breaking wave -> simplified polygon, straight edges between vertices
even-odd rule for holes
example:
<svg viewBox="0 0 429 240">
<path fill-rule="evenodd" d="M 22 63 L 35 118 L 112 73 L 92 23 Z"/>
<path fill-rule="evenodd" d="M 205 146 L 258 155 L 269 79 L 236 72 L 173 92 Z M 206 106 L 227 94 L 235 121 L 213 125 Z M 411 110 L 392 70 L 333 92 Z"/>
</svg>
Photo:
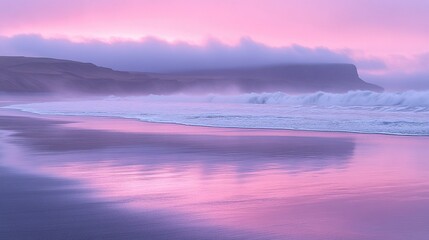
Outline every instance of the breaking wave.
<svg viewBox="0 0 429 240">
<path fill-rule="evenodd" d="M 149 101 L 166 102 L 203 102 L 226 103 L 238 103 L 261 104 L 281 104 L 293 106 L 377 106 L 386 107 L 390 106 L 405 107 L 422 107 L 429 108 L 429 91 L 384 92 L 382 93 L 369 91 L 352 91 L 345 93 L 333 93 L 319 92 L 307 94 L 295 95 L 280 92 L 272 93 L 255 93 L 236 95 L 216 95 L 202 96 L 180 95 L 170 95 L 166 96 L 158 95 L 151 95 L 143 97 L 132 97 L 118 98 L 114 96 L 107 98 L 112 100 L 129 99 L 140 99 Z"/>
<path fill-rule="evenodd" d="M 190 125 L 224 127 L 251 128 L 264 128 L 327 131 L 335 131 L 429 136 L 429 92 L 410 91 L 399 93 L 380 93 L 365 91 L 355 91 L 341 94 L 319 92 L 310 94 L 294 95 L 282 93 L 258 93 L 235 95 L 212 95 L 208 96 L 174 95 L 165 96 L 155 95 L 132 97 L 118 97 L 112 96 L 99 99 L 25 104 L 8 106 L 7 108 L 42 114 L 92 116 L 131 118 L 150 122 L 173 123 Z"/>
<path fill-rule="evenodd" d="M 307 105 L 326 106 L 395 106 L 418 107 L 429 107 L 429 92 L 421 92 L 411 91 L 396 93 L 392 93 L 388 92 L 384 93 L 380 93 L 368 91 L 352 91 L 342 94 L 319 92 L 310 94 L 300 95 L 290 95 L 283 93 L 277 93 L 249 94 L 247 101 L 248 103 L 269 104 Z"/>
</svg>

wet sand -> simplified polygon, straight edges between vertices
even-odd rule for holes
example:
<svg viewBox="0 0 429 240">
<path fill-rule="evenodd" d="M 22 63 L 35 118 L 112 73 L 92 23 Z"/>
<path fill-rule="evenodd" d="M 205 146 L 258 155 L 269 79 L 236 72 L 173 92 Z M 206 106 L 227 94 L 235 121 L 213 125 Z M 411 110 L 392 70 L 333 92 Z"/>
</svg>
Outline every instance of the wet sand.
<svg viewBox="0 0 429 240">
<path fill-rule="evenodd" d="M 429 154 L 429 138 L 359 134 L 211 128 L 149 123 L 120 119 L 81 117 L 49 117 L 6 111 L 0 113 L 0 197 L 0 239 L 398 239 L 427 239 L 429 232 L 429 163 L 426 159 Z"/>
</svg>

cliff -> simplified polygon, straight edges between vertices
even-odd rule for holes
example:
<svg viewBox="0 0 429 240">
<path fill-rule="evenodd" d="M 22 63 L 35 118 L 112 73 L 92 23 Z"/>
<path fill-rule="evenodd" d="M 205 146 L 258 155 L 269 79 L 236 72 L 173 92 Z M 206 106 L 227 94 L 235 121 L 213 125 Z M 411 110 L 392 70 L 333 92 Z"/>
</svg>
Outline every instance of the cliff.
<svg viewBox="0 0 429 240">
<path fill-rule="evenodd" d="M 59 93 L 66 92 L 90 94 L 168 94 L 182 92 L 210 92 L 214 93 L 229 92 L 271 92 L 275 91 L 294 92 L 311 92 L 315 91 L 338 92 L 345 92 L 351 90 L 365 90 L 382 91 L 381 87 L 368 83 L 359 78 L 356 67 L 350 64 L 294 64 L 234 69 L 203 70 L 177 73 L 141 73 L 118 71 L 88 63 L 45 58 L 15 57 L 0 57 L 0 92 L 7 93 Z"/>
<path fill-rule="evenodd" d="M 301 93 L 318 91 L 333 92 L 346 92 L 352 90 L 360 90 L 383 91 L 381 87 L 363 81 L 358 75 L 356 67 L 352 64 L 287 64 L 281 65 L 247 68 L 199 71 L 187 72 L 176 74 L 169 74 L 164 77 L 167 79 L 173 77 L 187 84 L 188 88 L 210 88 L 220 91 L 227 86 L 231 88 L 235 88 L 242 92 L 266 92 L 281 91 L 295 93 Z M 157 77 L 162 79 L 162 75 Z"/>
</svg>

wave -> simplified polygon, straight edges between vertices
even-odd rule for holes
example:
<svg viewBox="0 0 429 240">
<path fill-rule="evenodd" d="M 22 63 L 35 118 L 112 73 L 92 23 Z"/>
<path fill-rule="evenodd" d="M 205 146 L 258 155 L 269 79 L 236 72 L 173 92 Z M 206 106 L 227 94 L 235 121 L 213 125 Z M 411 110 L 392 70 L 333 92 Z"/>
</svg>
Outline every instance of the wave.
<svg viewBox="0 0 429 240">
<path fill-rule="evenodd" d="M 189 125 L 221 127 L 256 128 L 285 129 L 323 131 L 335 131 L 429 136 L 429 92 L 378 93 L 365 91 L 356 91 L 340 94 L 319 92 L 310 94 L 294 95 L 282 93 L 271 93 L 232 95 L 191 96 L 187 95 L 154 95 L 134 97 L 111 97 L 100 99 L 38 103 L 15 105 L 4 107 L 40 114 L 92 116 L 131 118 L 149 122 L 174 123 Z"/>
<path fill-rule="evenodd" d="M 196 102 L 231 103 L 266 104 L 280 104 L 292 106 L 339 106 L 392 107 L 416 107 L 429 108 L 429 91 L 386 92 L 358 91 L 352 91 L 345 93 L 336 93 L 318 92 L 314 93 L 297 95 L 287 94 L 282 92 L 268 93 L 254 93 L 235 95 L 213 95 L 203 96 L 181 95 L 152 95 L 141 97 L 117 97 L 111 96 L 106 100 L 136 100 L 162 102 Z"/>
<path fill-rule="evenodd" d="M 282 93 L 264 94 L 249 96 L 248 103 L 271 104 L 305 105 L 326 106 L 394 106 L 417 107 L 429 107 L 429 92 L 421 92 L 411 91 L 396 93 L 389 93 L 391 92 L 382 93 L 367 91 L 353 91 L 340 94 L 320 92 L 302 95 L 290 95 Z"/>
</svg>

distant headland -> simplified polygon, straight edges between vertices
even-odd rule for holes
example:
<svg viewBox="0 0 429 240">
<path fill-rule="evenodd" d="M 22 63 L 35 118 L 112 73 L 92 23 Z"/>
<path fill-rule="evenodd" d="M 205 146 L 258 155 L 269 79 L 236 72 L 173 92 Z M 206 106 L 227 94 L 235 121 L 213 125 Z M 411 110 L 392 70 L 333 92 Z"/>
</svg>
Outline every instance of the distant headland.
<svg viewBox="0 0 429 240">
<path fill-rule="evenodd" d="M 48 58 L 22 57 L 0 56 L 0 92 L 16 94 L 47 93 L 67 93 L 104 95 L 105 94 L 163 94 L 186 93 L 238 93 L 261 92 L 272 92 L 303 93 L 319 91 L 330 92 L 345 92 L 353 90 L 383 91 L 381 87 L 364 81 L 359 77 L 356 67 L 352 64 L 337 63 L 289 64 L 241 68 L 202 70 L 168 73 L 151 73 L 118 71 L 88 63 Z"/>
</svg>

